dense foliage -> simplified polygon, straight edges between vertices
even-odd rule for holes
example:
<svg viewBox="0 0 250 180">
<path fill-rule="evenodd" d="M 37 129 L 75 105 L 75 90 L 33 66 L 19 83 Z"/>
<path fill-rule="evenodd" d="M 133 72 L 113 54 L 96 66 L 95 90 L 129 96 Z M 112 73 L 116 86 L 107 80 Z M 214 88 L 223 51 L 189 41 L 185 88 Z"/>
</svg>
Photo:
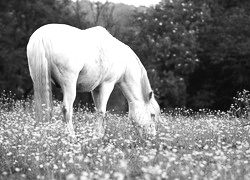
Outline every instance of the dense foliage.
<svg viewBox="0 0 250 180">
<path fill-rule="evenodd" d="M 17 98 L 26 97 L 32 90 L 32 83 L 29 76 L 26 54 L 26 45 L 31 34 L 39 27 L 48 23 L 66 23 L 83 29 L 96 25 L 103 25 L 115 36 L 130 46 L 138 55 L 148 71 L 149 77 L 162 107 L 169 108 L 186 106 L 194 109 L 207 108 L 226 110 L 230 108 L 233 98 L 237 91 L 250 88 L 250 18 L 250 3 L 246 0 L 173 0 L 162 0 L 157 6 L 148 8 L 142 7 L 137 8 L 119 4 L 92 2 L 85 0 L 75 2 L 67 0 L 26 0 L 22 1 L 16 0 L 9 0 L 8 3 L 0 1 L 0 91 L 11 91 L 17 94 Z"/>
<path fill-rule="evenodd" d="M 250 88 L 250 72 L 249 68 L 250 46 L 250 19 L 249 9 L 250 5 L 249 1 L 226 1 L 206 0 L 202 1 L 188 0 L 165 0 L 156 6 L 151 8 L 145 13 L 140 13 L 136 20 L 139 27 L 142 27 L 137 39 L 134 47 L 146 65 L 155 88 L 158 88 L 159 99 L 162 106 L 167 107 L 186 106 L 194 109 L 207 108 L 226 110 L 232 102 L 232 97 L 239 91 Z"/>
<path fill-rule="evenodd" d="M 147 68 L 152 82 L 157 94 L 159 93 L 161 105 L 167 107 L 186 106 L 187 94 L 186 90 L 187 86 L 187 78 L 194 70 L 196 65 L 199 61 L 197 54 L 199 47 L 198 37 L 199 27 L 204 23 L 206 16 L 205 8 L 202 6 L 198 7 L 190 1 L 186 2 L 182 0 L 175 1 L 165 1 L 145 12 L 139 13 L 136 22 L 141 29 L 135 40 L 134 48 L 138 53 Z"/>
<path fill-rule="evenodd" d="M 0 26 L 1 30 L 0 35 L 0 74 L 1 72 L 0 81 L 0 92 L 4 91 L 11 91 L 15 93 L 20 98 L 21 95 L 27 96 L 32 88 L 32 84 L 30 79 L 29 74 L 26 55 L 26 46 L 28 42 L 30 36 L 36 29 L 45 24 L 50 23 L 69 23 L 71 18 L 67 15 L 68 11 L 66 8 L 69 4 L 70 1 L 65 0 L 57 1 L 43 0 L 35 1 L 29 0 L 21 1 L 15 0 L 11 0 L 7 3 L 1 0 L 0 5 L 1 8 L 0 13 Z"/>
<path fill-rule="evenodd" d="M 198 39 L 201 49 L 198 54 L 200 61 L 199 66 L 196 70 L 190 77 L 189 86 L 190 100 L 189 102 L 192 107 L 200 108 L 201 107 L 211 107 L 215 109 L 221 109 L 223 110 L 228 109 L 233 97 L 237 91 L 241 91 L 244 89 L 250 89 L 250 70 L 249 72 L 250 64 L 249 58 L 250 56 L 250 49 L 248 48 L 250 44 L 250 10 L 249 12 L 250 5 L 250 1 L 235 1 L 231 0 L 229 1 L 209 1 L 208 6 L 210 9 L 210 15 L 203 27 L 201 27 Z"/>
</svg>

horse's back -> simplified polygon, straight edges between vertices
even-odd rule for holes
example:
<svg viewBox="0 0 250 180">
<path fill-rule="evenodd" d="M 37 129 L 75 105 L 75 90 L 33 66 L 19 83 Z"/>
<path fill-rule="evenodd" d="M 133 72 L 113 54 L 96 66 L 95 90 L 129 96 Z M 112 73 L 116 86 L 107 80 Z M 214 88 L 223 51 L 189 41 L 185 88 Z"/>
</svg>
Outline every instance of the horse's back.
<svg viewBox="0 0 250 180">
<path fill-rule="evenodd" d="M 93 63 L 90 61 L 99 60 L 103 62 L 106 61 L 110 63 L 114 63 L 121 64 L 121 61 L 130 61 L 125 57 L 134 55 L 132 50 L 126 45 L 112 36 L 106 29 L 100 26 L 93 27 L 85 30 L 81 30 L 77 28 L 68 25 L 60 24 L 49 24 L 41 27 L 34 32 L 30 39 L 28 46 L 40 40 L 43 44 L 46 51 L 47 51 L 48 57 L 54 60 L 58 58 L 58 56 L 70 59 L 70 63 L 76 61 L 79 63 L 79 61 L 89 63 Z"/>
<path fill-rule="evenodd" d="M 114 70 L 116 70 L 122 72 L 122 71 L 118 68 L 122 66 L 124 70 L 128 68 L 133 69 L 135 74 L 139 69 L 139 73 L 141 68 L 143 68 L 141 63 L 139 59 L 132 49 L 130 47 L 114 37 L 104 28 L 100 26 L 97 26 L 84 30 L 89 37 L 93 37 L 93 41 L 95 41 L 95 44 L 99 44 L 97 48 L 100 50 L 100 55 L 103 57 L 99 58 L 104 62 L 106 61 L 106 63 L 112 64 Z"/>
<path fill-rule="evenodd" d="M 75 43 L 77 43 L 76 39 L 78 39 L 81 31 L 80 29 L 68 25 L 60 24 L 47 24 L 37 29 L 31 36 L 29 41 L 28 46 L 29 48 L 29 44 L 31 44 L 35 43 L 39 41 L 43 41 L 44 45 L 48 46 L 49 45 L 53 46 L 53 48 L 56 48 L 58 46 L 62 47 L 64 46 L 68 46 L 70 42 L 71 43 L 74 42 L 74 46 L 78 45 Z M 71 46 L 73 45 L 71 44 L 70 44 Z"/>
<path fill-rule="evenodd" d="M 83 30 L 68 25 L 60 24 L 48 24 L 36 30 L 31 37 L 27 49 L 31 51 L 36 51 L 34 44 L 39 42 L 42 44 L 46 57 L 50 61 L 52 68 L 52 75 L 60 86 L 60 82 L 65 81 L 70 74 L 78 77 L 77 82 L 79 91 L 91 91 L 100 84 L 105 81 L 112 81 L 116 82 L 122 79 L 128 65 L 133 69 L 134 73 L 138 73 L 138 63 L 137 58 L 133 51 L 126 45 L 111 35 L 105 28 L 98 26 Z"/>
<path fill-rule="evenodd" d="M 82 46 L 81 41 L 79 41 L 81 30 L 71 26 L 62 24 L 49 24 L 41 27 L 34 32 L 30 38 L 29 42 L 27 46 L 27 51 L 36 51 L 36 44 L 41 44 L 46 54 L 46 57 L 52 61 L 57 61 L 60 57 L 60 62 L 64 59 L 74 59 L 74 57 L 76 57 L 79 52 L 81 48 L 80 47 Z"/>
</svg>

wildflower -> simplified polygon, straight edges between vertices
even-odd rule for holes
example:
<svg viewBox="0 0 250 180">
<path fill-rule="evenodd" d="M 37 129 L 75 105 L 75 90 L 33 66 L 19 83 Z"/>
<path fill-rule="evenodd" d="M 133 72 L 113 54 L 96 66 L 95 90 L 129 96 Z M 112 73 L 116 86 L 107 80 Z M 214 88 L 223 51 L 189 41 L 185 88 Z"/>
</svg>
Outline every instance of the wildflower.
<svg viewBox="0 0 250 180">
<path fill-rule="evenodd" d="M 90 160 L 87 156 L 84 160 L 85 163 L 89 163 L 90 161 Z"/>
<path fill-rule="evenodd" d="M 62 168 L 66 169 L 66 166 L 64 162 L 62 164 Z"/>
<path fill-rule="evenodd" d="M 128 164 L 128 161 L 124 159 L 123 159 L 121 160 L 120 161 L 120 167 L 126 169 Z"/>
<path fill-rule="evenodd" d="M 203 148 L 204 150 L 208 150 L 209 148 L 210 147 L 206 144 Z"/>
<path fill-rule="evenodd" d="M 21 169 L 16 167 L 15 170 L 17 172 L 21 171 Z"/>
<path fill-rule="evenodd" d="M 88 173 L 85 171 L 84 171 L 81 173 L 80 180 L 88 180 L 89 178 L 88 177 Z"/>
<path fill-rule="evenodd" d="M 37 155 L 36 157 L 35 155 L 35 160 L 38 161 L 39 161 L 40 157 Z"/>
<path fill-rule="evenodd" d="M 70 175 L 69 173 L 66 177 L 66 180 L 77 180 L 77 176 L 76 178 L 75 174 L 71 173 Z"/>
<path fill-rule="evenodd" d="M 25 174 L 21 174 L 21 177 L 25 179 L 26 177 L 26 175 Z"/>
<path fill-rule="evenodd" d="M 40 138 L 41 136 L 42 135 L 36 132 L 32 134 L 34 135 L 33 136 L 37 138 Z"/>
<path fill-rule="evenodd" d="M 72 164 L 74 163 L 74 160 L 72 156 L 71 156 L 68 162 Z"/>
<path fill-rule="evenodd" d="M 103 179 L 104 180 L 109 180 L 110 179 L 110 175 L 106 173 L 105 172 Z"/>
<path fill-rule="evenodd" d="M 175 153 L 179 151 L 178 150 L 174 148 L 174 149 L 171 150 Z"/>
<path fill-rule="evenodd" d="M 114 147 L 114 145 L 110 143 L 104 150 L 105 151 L 109 153 L 111 152 Z"/>
<path fill-rule="evenodd" d="M 37 179 L 44 179 L 44 176 L 38 175 L 37 174 Z"/>
<path fill-rule="evenodd" d="M 55 170 L 59 169 L 58 168 L 58 167 L 55 163 L 53 166 L 54 171 Z"/>
<path fill-rule="evenodd" d="M 146 156 L 141 156 L 142 160 L 145 162 L 149 162 L 149 158 Z"/>
<path fill-rule="evenodd" d="M 12 155 L 12 152 L 9 152 L 5 155 L 10 156 Z"/>
<path fill-rule="evenodd" d="M 125 178 L 124 174 L 120 173 L 121 172 L 116 172 L 115 171 L 114 176 L 117 180 L 124 180 Z"/>
<path fill-rule="evenodd" d="M 65 173 L 65 169 L 60 169 L 60 173 Z"/>
</svg>

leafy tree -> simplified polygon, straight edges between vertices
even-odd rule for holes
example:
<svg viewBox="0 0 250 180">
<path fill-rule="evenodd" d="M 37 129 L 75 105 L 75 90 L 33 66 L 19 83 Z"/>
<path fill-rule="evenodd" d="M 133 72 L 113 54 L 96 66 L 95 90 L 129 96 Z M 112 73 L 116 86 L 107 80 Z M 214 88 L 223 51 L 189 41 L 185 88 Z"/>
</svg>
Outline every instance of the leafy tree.
<svg viewBox="0 0 250 180">
<path fill-rule="evenodd" d="M 249 23 L 250 15 L 249 11 L 250 3 L 247 1 L 235 1 L 231 0 L 227 1 L 218 1 L 214 0 L 212 1 L 206 0 L 205 2 L 210 10 L 210 17 L 199 31 L 199 37 L 198 39 L 201 49 L 198 54 L 200 61 L 199 66 L 190 78 L 190 85 L 188 89 L 190 96 L 188 105 L 193 108 L 209 107 L 213 109 L 218 109 L 225 110 L 229 109 L 230 105 L 233 101 L 232 97 L 236 94 L 237 91 L 241 91 L 244 89 L 250 89 L 250 60 L 249 62 L 250 54 L 250 21 Z"/>
<path fill-rule="evenodd" d="M 202 6 L 196 6 L 192 1 L 178 0 L 173 1 L 169 0 L 165 0 L 154 7 L 149 8 L 147 11 L 138 13 L 135 22 L 137 24 L 138 30 L 134 39 L 132 46 L 136 51 L 146 67 L 147 67 L 151 82 L 155 90 L 158 95 L 162 106 L 167 107 L 185 106 L 187 96 L 186 89 L 187 85 L 186 82 L 189 74 L 194 71 L 194 69 L 198 61 L 197 54 L 199 47 L 198 41 L 197 40 L 200 26 L 206 17 L 206 8 Z"/>
<path fill-rule="evenodd" d="M 32 88 L 32 84 L 30 79 L 29 74 L 26 55 L 26 46 L 28 42 L 30 35 L 39 27 L 45 24 L 55 22 L 59 23 L 68 21 L 70 24 L 70 13 L 67 9 L 67 7 L 70 2 L 69 0 L 39 0 L 35 1 L 31 0 L 9 0 L 8 3 L 1 1 L 0 4 L 1 9 L 0 12 L 0 29 L 1 27 L 0 36 L 0 93 L 4 90 L 13 92 L 19 96 L 23 95 L 27 95 Z"/>
</svg>

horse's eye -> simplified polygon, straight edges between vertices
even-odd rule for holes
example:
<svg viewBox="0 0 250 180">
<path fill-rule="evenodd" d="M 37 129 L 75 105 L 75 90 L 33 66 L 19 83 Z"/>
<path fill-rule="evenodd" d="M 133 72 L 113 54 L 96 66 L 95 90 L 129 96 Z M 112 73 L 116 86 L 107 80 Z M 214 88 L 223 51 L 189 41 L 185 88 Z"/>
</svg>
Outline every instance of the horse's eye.
<svg viewBox="0 0 250 180">
<path fill-rule="evenodd" d="M 151 118 L 155 118 L 155 114 L 151 114 Z"/>
</svg>

